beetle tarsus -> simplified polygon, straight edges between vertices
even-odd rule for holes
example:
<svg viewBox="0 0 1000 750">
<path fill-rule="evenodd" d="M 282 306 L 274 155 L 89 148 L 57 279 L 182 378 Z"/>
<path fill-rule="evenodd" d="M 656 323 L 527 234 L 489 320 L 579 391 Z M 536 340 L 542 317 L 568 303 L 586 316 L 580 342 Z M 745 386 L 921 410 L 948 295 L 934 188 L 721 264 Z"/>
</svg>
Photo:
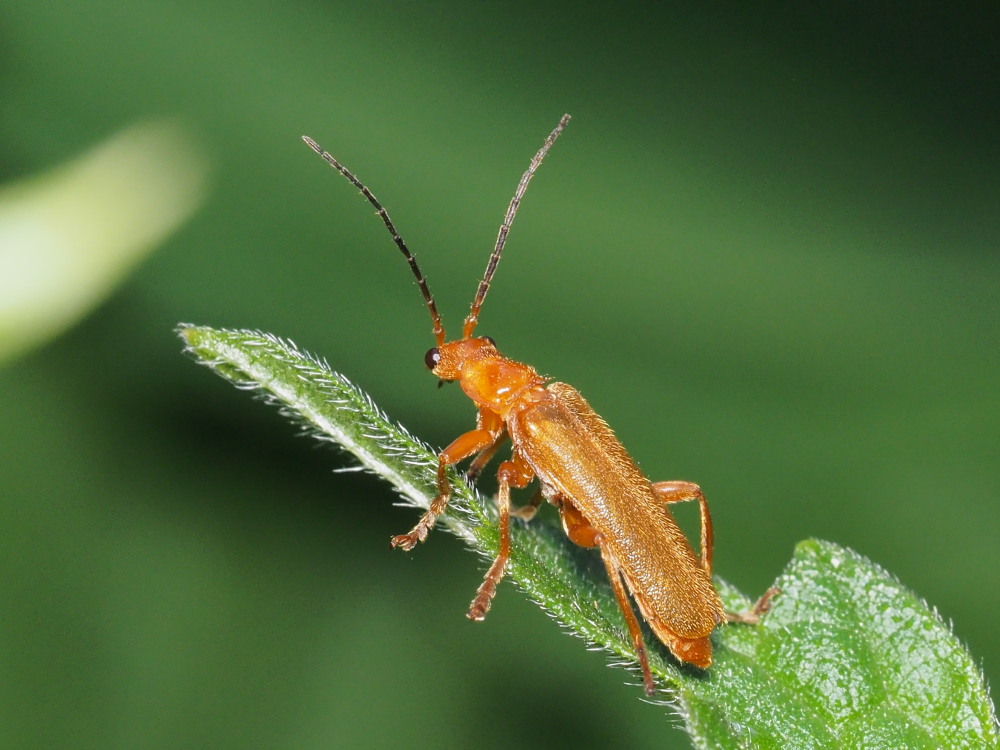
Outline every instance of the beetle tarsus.
<svg viewBox="0 0 1000 750">
<path fill-rule="evenodd" d="M 425 541 L 430 530 L 435 524 L 436 516 L 429 512 L 422 516 L 416 527 L 406 534 L 398 535 L 391 538 L 390 544 L 392 548 L 400 547 L 406 551 L 410 551 L 415 547 L 417 543 Z"/>
<path fill-rule="evenodd" d="M 493 571 L 491 569 L 483 583 L 480 586 L 467 614 L 468 618 L 475 621 L 483 621 L 490 608 L 494 596 L 496 592 L 496 580 L 490 575 Z"/>
<path fill-rule="evenodd" d="M 731 623 L 755 625 L 759 624 L 761 617 L 767 613 L 771 608 L 773 598 L 782 592 L 779 587 L 770 587 L 765 591 L 754 605 L 747 611 L 739 613 L 726 612 L 726 618 L 727 622 Z"/>
<path fill-rule="evenodd" d="M 392 548 L 400 547 L 406 551 L 412 550 L 417 543 L 425 541 L 430 531 L 434 527 L 437 517 L 444 512 L 449 500 L 450 495 L 449 488 L 444 477 L 443 479 L 443 469 L 439 472 L 440 482 L 444 483 L 440 493 L 431 503 L 428 510 L 423 514 L 415 527 L 409 533 L 392 537 L 390 543 Z"/>
<path fill-rule="evenodd" d="M 770 611 L 773 598 L 781 593 L 781 588 L 774 586 L 767 589 L 753 606 L 751 610 L 758 618 Z"/>
<path fill-rule="evenodd" d="M 409 551 L 413 549 L 419 541 L 423 541 L 413 532 L 407 533 L 409 534 L 393 536 L 390 541 L 390 546 L 393 548 L 400 547 L 405 551 Z"/>
<path fill-rule="evenodd" d="M 644 642 L 641 637 L 637 638 L 632 634 L 633 640 L 633 644 L 636 650 L 637 659 L 641 669 L 643 677 L 644 691 L 648 697 L 654 697 L 656 690 L 656 685 L 649 666 L 647 653 Z"/>
</svg>

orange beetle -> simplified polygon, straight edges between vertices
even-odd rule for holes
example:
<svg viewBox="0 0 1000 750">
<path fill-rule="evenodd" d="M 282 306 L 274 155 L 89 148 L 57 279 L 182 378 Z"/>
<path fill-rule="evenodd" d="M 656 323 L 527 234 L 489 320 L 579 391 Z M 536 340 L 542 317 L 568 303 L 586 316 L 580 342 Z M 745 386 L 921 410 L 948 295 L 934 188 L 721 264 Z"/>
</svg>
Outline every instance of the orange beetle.
<svg viewBox="0 0 1000 750">
<path fill-rule="evenodd" d="M 697 484 L 682 481 L 652 482 L 645 477 L 608 426 L 575 389 L 564 383 L 550 382 L 531 367 L 500 355 L 492 338 L 472 336 L 521 198 L 545 155 L 569 121 L 567 114 L 544 142 L 521 179 L 500 228 L 497 241 L 458 340 L 447 341 L 441 320 L 423 274 L 386 212 L 368 188 L 312 139 L 303 136 L 305 143 L 358 188 L 377 211 L 416 278 L 432 319 L 436 345 L 426 353 L 425 364 L 441 381 L 457 381 L 477 408 L 476 428 L 458 436 L 438 456 L 437 495 L 411 532 L 393 537 L 390 544 L 408 551 L 424 539 L 446 508 L 452 491 L 446 468 L 473 457 L 467 476 L 475 478 L 507 437 L 512 442 L 512 456 L 498 467 L 499 551 L 469 608 L 470 619 L 484 619 L 510 556 L 510 515 L 530 521 L 543 497 L 558 508 L 566 534 L 575 544 L 599 549 L 639 661 L 647 695 L 655 690 L 638 621 L 628 601 L 629 591 L 656 636 L 681 661 L 706 669 L 712 662 L 711 632 L 726 619 L 754 623 L 766 600 L 745 615 L 728 615 L 711 581 L 712 527 L 707 501 Z M 696 500 L 700 504 L 701 552 L 697 557 L 667 508 L 670 503 Z M 510 488 L 525 488 L 536 477 L 541 489 L 529 506 L 511 510 Z"/>
</svg>

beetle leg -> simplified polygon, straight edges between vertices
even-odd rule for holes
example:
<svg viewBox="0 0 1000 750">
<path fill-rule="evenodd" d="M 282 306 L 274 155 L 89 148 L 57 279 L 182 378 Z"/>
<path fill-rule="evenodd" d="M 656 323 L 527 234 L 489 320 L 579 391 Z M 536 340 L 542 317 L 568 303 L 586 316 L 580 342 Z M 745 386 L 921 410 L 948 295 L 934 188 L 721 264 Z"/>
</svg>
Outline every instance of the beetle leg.
<svg viewBox="0 0 1000 750">
<path fill-rule="evenodd" d="M 465 479 L 470 484 L 474 484 L 477 480 L 483 469 L 491 460 L 501 445 L 506 437 L 506 432 L 501 423 L 501 428 L 492 443 L 482 450 L 473 460 L 465 472 Z"/>
<path fill-rule="evenodd" d="M 600 545 L 598 532 L 583 516 L 575 506 L 561 494 L 557 494 L 553 499 L 559 509 L 564 530 L 570 540 L 579 546 L 587 548 L 592 548 Z"/>
<path fill-rule="evenodd" d="M 483 620 L 489 609 L 498 584 L 504 575 L 505 567 L 510 554 L 510 487 L 524 488 L 534 476 L 534 472 L 516 450 L 510 460 L 502 462 L 498 470 L 499 491 L 498 496 L 499 522 L 499 548 L 497 556 L 487 572 L 466 616 L 474 620 Z"/>
<path fill-rule="evenodd" d="M 601 534 L 595 533 L 595 540 L 600 550 L 618 604 L 626 621 L 627 626 L 643 676 L 644 686 L 647 697 L 655 694 L 655 684 L 649 666 L 646 650 L 639 623 L 627 594 L 619 565 L 611 554 L 601 542 Z"/>
<path fill-rule="evenodd" d="M 647 655 L 638 620 L 633 610 L 623 581 L 620 567 L 603 543 L 602 535 L 587 521 L 575 506 L 562 495 L 557 495 L 552 499 L 559 509 L 564 529 L 571 542 L 583 547 L 598 547 L 605 565 L 610 582 L 620 609 L 624 617 L 642 672 L 646 694 L 651 697 L 655 691 L 655 685 L 649 668 Z"/>
<path fill-rule="evenodd" d="M 438 493 L 415 527 L 407 534 L 394 536 L 391 540 L 391 547 L 401 547 L 409 552 L 417 543 L 425 540 L 429 531 L 434 525 L 437 517 L 444 512 L 450 497 L 451 487 L 447 477 L 447 468 L 489 447 L 494 441 L 494 434 L 484 429 L 477 429 L 462 434 L 440 453 L 438 461 L 437 482 Z"/>
<path fill-rule="evenodd" d="M 701 530 L 700 546 L 701 550 L 701 566 L 711 578 L 713 547 L 713 529 L 708 504 L 703 492 L 697 484 L 684 481 L 677 480 L 652 483 L 653 490 L 666 504 L 697 500 L 700 508 Z"/>
<path fill-rule="evenodd" d="M 544 498 L 543 492 L 540 487 L 531 500 L 527 504 L 511 510 L 511 515 L 527 522 L 531 521 L 534 517 Z"/>
<path fill-rule="evenodd" d="M 682 481 L 653 482 L 653 489 L 664 502 L 669 503 L 698 500 L 701 513 L 701 561 L 703 567 L 711 577 L 713 537 L 711 519 L 706 498 L 697 484 Z M 749 611 L 738 613 L 725 611 L 726 621 L 732 623 L 757 624 L 763 614 L 770 610 L 772 598 L 781 591 L 776 587 L 768 588 Z"/>
<path fill-rule="evenodd" d="M 754 605 L 746 612 L 738 613 L 726 612 L 726 618 L 728 623 L 737 623 L 754 625 L 759 623 L 761 616 L 765 614 L 770 610 L 773 597 L 779 594 L 781 590 L 777 587 L 769 587 L 762 595 Z"/>
</svg>

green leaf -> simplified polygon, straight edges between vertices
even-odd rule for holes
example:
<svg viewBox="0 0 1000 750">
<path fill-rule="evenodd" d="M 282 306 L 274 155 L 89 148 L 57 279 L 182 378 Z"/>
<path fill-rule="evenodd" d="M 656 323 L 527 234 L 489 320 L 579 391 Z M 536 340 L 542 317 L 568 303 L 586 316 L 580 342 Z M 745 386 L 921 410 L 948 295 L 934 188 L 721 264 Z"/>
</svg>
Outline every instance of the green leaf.
<svg viewBox="0 0 1000 750">
<path fill-rule="evenodd" d="M 782 590 L 761 625 L 751 628 L 726 627 L 720 631 L 717 661 L 702 680 L 685 681 L 681 689 L 690 725 L 710 727 L 707 746 L 778 748 L 974 748 L 998 746 L 997 720 L 982 677 L 972 658 L 937 614 L 884 570 L 856 552 L 825 541 L 809 540 L 798 543 L 794 556 L 775 584 Z"/>
<path fill-rule="evenodd" d="M 46 173 L 4 186 L 0 192 L 0 360 L 7 360 L 61 333 L 99 304 L 143 258 L 192 215 L 202 201 L 207 179 L 207 162 L 183 127 L 174 121 L 139 122 L 119 132 L 81 156 Z"/>
<path fill-rule="evenodd" d="M 782 590 L 759 626 L 727 625 L 714 634 L 715 662 L 708 671 L 680 665 L 647 633 L 651 668 L 664 688 L 663 697 L 682 717 L 696 747 L 710 748 L 980 748 L 1000 745 L 995 712 L 973 659 L 936 613 L 881 568 L 855 552 L 824 541 L 809 540 L 798 544 L 793 558 L 775 584 Z M 180 332 L 191 354 L 239 387 L 254 391 L 289 414 L 320 439 L 332 441 L 354 454 L 364 467 L 390 481 L 408 504 L 425 509 L 435 493 L 436 453 L 386 417 L 368 397 L 322 361 L 267 333 L 182 326 Z M 603 569 L 591 553 L 573 546 L 560 531 L 542 523 L 517 524 L 514 529 L 508 576 L 565 627 L 611 653 L 634 669 L 634 654 Z M 482 555 L 492 559 L 498 545 L 493 505 L 453 474 L 454 496 L 442 523 Z M 717 582 L 726 605 L 733 610 L 746 609 L 751 601 L 721 580 Z"/>
</svg>

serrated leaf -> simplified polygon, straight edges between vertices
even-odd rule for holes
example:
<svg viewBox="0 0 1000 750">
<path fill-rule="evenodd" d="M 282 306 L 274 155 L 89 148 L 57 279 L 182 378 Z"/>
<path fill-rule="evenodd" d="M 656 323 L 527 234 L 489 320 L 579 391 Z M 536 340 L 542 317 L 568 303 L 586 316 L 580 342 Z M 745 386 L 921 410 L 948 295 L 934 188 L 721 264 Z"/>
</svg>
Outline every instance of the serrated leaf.
<svg viewBox="0 0 1000 750">
<path fill-rule="evenodd" d="M 999 742 L 996 715 L 976 663 L 934 611 L 881 568 L 855 552 L 825 541 L 800 542 L 788 567 L 775 583 L 782 590 L 759 626 L 728 625 L 714 633 L 715 662 L 708 671 L 680 665 L 647 633 L 651 669 L 665 684 L 664 698 L 682 717 L 697 748 L 996 748 Z M 253 390 L 282 409 L 320 439 L 332 441 L 354 454 L 363 466 L 391 482 L 408 504 L 425 509 L 435 493 L 436 453 L 390 420 L 359 390 L 325 363 L 271 334 L 184 326 L 179 331 L 192 355 L 241 388 Z M 635 657 L 602 567 L 589 552 L 573 546 L 560 531 L 540 523 L 515 525 L 508 576 L 566 628 L 631 664 Z M 491 559 L 498 548 L 494 509 L 489 502 L 453 474 L 454 496 L 442 523 L 482 555 Z M 749 599 L 717 579 L 725 604 L 734 611 L 749 607 Z"/>
</svg>

